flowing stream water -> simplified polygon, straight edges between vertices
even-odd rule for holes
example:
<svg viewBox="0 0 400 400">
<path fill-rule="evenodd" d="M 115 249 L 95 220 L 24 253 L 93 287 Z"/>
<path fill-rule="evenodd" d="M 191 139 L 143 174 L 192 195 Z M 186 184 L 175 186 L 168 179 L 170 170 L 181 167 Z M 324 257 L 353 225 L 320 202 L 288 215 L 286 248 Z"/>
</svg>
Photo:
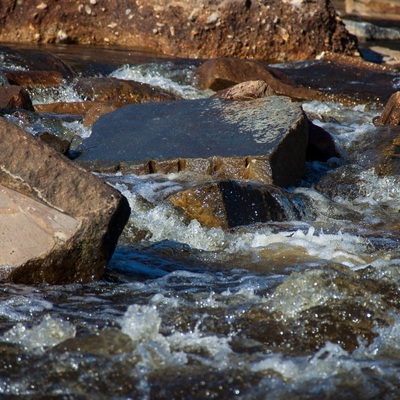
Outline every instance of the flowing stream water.
<svg viewBox="0 0 400 400">
<path fill-rule="evenodd" d="M 352 179 L 354 188 L 351 192 L 339 191 L 333 201 L 315 190 L 315 178 L 338 166 L 338 162 L 308 164 L 308 173 L 300 187 L 289 189 L 308 197 L 313 210 L 300 220 L 259 224 L 227 231 L 204 228 L 195 219 L 188 223 L 173 207 L 160 200 L 196 178 L 181 174 L 140 176 L 115 174 L 100 176 L 129 198 L 132 214 L 103 280 L 96 283 L 59 286 L 30 286 L 3 284 L 0 293 L 0 398 L 53 399 L 400 399 L 400 254 L 399 250 L 400 206 L 400 186 L 397 177 L 377 177 L 372 169 L 365 168 L 357 156 L 357 147 L 375 133 L 372 118 L 381 112 L 361 106 L 350 108 L 338 104 L 313 101 L 302 104 L 306 114 L 322 117 L 314 121 L 333 134 L 346 164 L 357 170 Z M 86 75 L 109 76 L 146 82 L 175 92 L 189 99 L 205 97 L 211 93 L 196 90 L 192 74 L 198 61 L 164 59 L 132 52 L 59 47 L 50 49 Z M 82 100 L 68 84 L 64 88 L 32 93 L 34 102 L 71 101 Z M 86 138 L 91 132 L 78 121 L 63 124 Z"/>
</svg>

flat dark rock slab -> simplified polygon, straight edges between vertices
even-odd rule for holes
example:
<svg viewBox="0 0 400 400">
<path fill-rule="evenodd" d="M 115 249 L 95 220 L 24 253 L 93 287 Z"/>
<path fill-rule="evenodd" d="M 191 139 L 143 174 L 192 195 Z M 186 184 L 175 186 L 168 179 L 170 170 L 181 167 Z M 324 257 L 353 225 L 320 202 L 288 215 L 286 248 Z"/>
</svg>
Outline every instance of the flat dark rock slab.
<svg viewBox="0 0 400 400">
<path fill-rule="evenodd" d="M 161 173 L 176 172 L 187 170 L 227 178 L 251 179 L 283 185 L 289 185 L 297 182 L 303 174 L 304 170 L 308 131 L 306 119 L 299 103 L 292 103 L 288 97 L 272 96 L 250 101 L 233 101 L 217 99 L 209 99 L 128 105 L 103 116 L 94 124 L 92 134 L 78 150 L 82 153 L 75 160 L 88 169 L 97 171 L 120 170 L 139 174 L 157 172 Z"/>
</svg>

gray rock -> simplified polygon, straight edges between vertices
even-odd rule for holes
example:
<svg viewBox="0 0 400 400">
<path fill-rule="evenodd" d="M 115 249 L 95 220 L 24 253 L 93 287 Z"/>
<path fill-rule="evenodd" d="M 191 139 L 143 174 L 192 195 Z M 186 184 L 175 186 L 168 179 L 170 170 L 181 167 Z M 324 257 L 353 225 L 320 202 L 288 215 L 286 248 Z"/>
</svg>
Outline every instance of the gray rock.
<svg viewBox="0 0 400 400">
<path fill-rule="evenodd" d="M 21 283 L 38 283 L 43 282 L 54 283 L 87 282 L 98 279 L 103 275 L 106 265 L 114 250 L 119 236 L 130 214 L 130 210 L 127 200 L 116 190 L 83 169 L 4 118 L 0 119 L 0 279 Z"/>
<path fill-rule="evenodd" d="M 292 103 L 288 97 L 272 96 L 243 102 L 217 99 L 210 99 L 129 105 L 103 116 L 94 124 L 92 134 L 83 144 L 76 161 L 88 169 L 99 171 L 109 170 L 138 173 L 163 173 L 185 171 L 191 171 L 211 175 L 216 178 L 249 179 L 286 186 L 298 183 L 305 172 L 305 157 L 308 135 L 307 120 L 299 103 Z"/>
<path fill-rule="evenodd" d="M 400 39 L 400 30 L 396 28 L 388 28 L 380 27 L 371 23 L 363 21 L 361 22 L 350 20 L 344 20 L 345 25 L 347 30 L 352 34 L 363 40 L 396 40 Z"/>
</svg>

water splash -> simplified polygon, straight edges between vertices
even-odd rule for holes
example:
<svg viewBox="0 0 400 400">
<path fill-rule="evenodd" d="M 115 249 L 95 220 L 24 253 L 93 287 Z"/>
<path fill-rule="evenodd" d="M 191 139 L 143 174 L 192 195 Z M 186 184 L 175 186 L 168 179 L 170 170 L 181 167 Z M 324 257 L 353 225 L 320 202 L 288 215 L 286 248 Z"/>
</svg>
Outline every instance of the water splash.
<svg viewBox="0 0 400 400">
<path fill-rule="evenodd" d="M 185 67 L 179 68 L 172 63 L 159 64 L 157 63 L 149 63 L 151 64 L 135 65 L 125 65 L 110 74 L 111 77 L 145 83 L 156 86 L 181 96 L 185 99 L 194 99 L 208 97 L 214 92 L 211 91 L 205 91 L 197 89 L 193 86 L 194 67 Z"/>
</svg>

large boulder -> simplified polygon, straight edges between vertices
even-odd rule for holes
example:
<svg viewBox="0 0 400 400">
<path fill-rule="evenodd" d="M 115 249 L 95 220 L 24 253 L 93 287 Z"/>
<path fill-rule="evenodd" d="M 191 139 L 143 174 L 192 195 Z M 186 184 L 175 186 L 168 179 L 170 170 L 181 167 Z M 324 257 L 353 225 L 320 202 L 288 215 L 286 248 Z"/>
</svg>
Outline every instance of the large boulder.
<svg viewBox="0 0 400 400">
<path fill-rule="evenodd" d="M 145 1 L 135 0 L 79 2 L 72 0 L 48 0 L 39 4 L 35 2 L 15 2 L 15 0 L 3 0 L 0 4 L 0 41 L 7 42 L 84 43 L 89 44 L 106 43 L 150 49 L 172 55 L 195 58 L 228 57 L 250 58 L 268 60 L 291 60 L 312 58 L 323 51 L 354 53 L 357 47 L 355 38 L 348 33 L 329 0 L 293 1 L 272 0 L 267 2 L 251 0 L 223 1 L 192 0 L 180 1 L 150 0 Z"/>
<path fill-rule="evenodd" d="M 308 140 L 308 123 L 300 104 L 291 102 L 288 97 L 272 96 L 248 101 L 238 101 L 215 99 L 208 99 L 129 105 L 102 116 L 93 126 L 91 135 L 78 150 L 82 153 L 75 160 L 86 168 L 97 171 L 114 171 L 133 172 L 137 174 L 162 173 L 189 171 L 212 176 L 216 178 L 249 179 L 285 186 L 299 183 L 305 171 L 305 157 Z"/>
<path fill-rule="evenodd" d="M 0 276 L 2 280 L 24 283 L 35 283 L 46 282 L 54 284 L 76 282 L 89 282 L 100 278 L 115 248 L 119 236 L 130 214 L 130 209 L 127 201 L 119 192 L 58 153 L 4 118 L 0 118 L 0 192 L 1 202 L 0 217 L 2 221 L 0 225 Z"/>
</svg>

